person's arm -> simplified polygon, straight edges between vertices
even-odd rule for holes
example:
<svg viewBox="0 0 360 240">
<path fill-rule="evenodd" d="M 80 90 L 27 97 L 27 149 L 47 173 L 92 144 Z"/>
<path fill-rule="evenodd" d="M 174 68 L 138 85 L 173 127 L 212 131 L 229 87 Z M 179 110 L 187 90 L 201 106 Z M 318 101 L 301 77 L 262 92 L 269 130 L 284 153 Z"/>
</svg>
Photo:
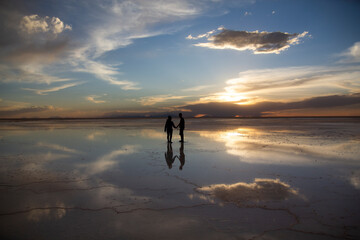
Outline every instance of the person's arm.
<svg viewBox="0 0 360 240">
<path fill-rule="evenodd" d="M 176 128 L 178 127 L 176 126 L 175 126 L 174 122 L 172 122 L 173 127 Z"/>
<path fill-rule="evenodd" d="M 164 132 L 166 132 L 167 124 L 165 124 L 164 128 Z"/>
</svg>

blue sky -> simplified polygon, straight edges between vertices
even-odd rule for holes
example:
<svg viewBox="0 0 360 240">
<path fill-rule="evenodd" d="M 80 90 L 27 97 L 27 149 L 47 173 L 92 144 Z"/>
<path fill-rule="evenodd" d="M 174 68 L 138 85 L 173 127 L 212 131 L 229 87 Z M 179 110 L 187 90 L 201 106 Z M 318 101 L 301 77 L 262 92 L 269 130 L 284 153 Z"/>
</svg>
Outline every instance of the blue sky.
<svg viewBox="0 0 360 240">
<path fill-rule="evenodd" d="M 308 1 L 261 0 L 227 1 L 223 0 L 195 1 L 166 0 L 108 1 L 93 0 L 87 1 L 2 1 L 1 5 L 0 78 L 0 117 L 78 117 L 161 116 L 181 111 L 187 116 L 311 116 L 360 115 L 360 30 L 359 1 L 324 0 Z"/>
</svg>

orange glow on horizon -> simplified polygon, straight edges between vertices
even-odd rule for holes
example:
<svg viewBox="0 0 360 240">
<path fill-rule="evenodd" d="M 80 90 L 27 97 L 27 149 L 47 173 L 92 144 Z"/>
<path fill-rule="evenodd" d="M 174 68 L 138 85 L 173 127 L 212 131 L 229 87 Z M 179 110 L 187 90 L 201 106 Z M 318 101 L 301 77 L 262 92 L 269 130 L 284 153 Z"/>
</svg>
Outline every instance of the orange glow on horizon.
<svg viewBox="0 0 360 240">
<path fill-rule="evenodd" d="M 200 118 L 206 116 L 208 114 L 198 114 L 193 117 L 195 118 Z"/>
</svg>

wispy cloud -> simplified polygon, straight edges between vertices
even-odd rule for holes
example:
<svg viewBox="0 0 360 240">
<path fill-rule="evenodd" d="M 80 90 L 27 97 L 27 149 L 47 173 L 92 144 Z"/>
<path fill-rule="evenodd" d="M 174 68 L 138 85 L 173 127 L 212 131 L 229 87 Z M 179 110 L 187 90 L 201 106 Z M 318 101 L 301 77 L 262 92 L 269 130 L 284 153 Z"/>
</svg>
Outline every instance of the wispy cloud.
<svg viewBox="0 0 360 240">
<path fill-rule="evenodd" d="M 106 101 L 104 100 L 97 100 L 97 99 L 102 97 L 103 96 L 95 95 L 89 95 L 91 96 L 86 96 L 85 99 L 89 101 L 97 104 L 102 103 L 106 103 Z"/>
<path fill-rule="evenodd" d="M 93 28 L 90 33 L 90 40 L 89 44 L 95 49 L 95 56 L 100 56 L 105 52 L 129 45 L 134 39 L 157 35 L 165 33 L 158 30 L 154 31 L 149 30 L 151 25 L 172 21 L 185 19 L 198 14 L 203 10 L 194 2 L 186 1 L 178 1 L 137 1 L 113 2 L 108 5 L 103 4 L 100 9 L 103 21 Z M 106 24 L 106 28 L 102 27 Z"/>
<path fill-rule="evenodd" d="M 76 71 L 80 72 L 84 72 L 93 74 L 99 78 L 100 79 L 108 82 L 111 84 L 120 86 L 124 90 L 137 90 L 141 89 L 138 85 L 137 83 L 131 81 L 125 80 L 118 80 L 117 78 L 119 77 L 120 73 L 116 67 L 107 65 L 102 63 L 90 60 L 84 60 L 83 64 L 83 67 L 79 67 L 75 69 Z"/>
<path fill-rule="evenodd" d="M 136 152 L 138 147 L 135 145 L 124 145 L 123 147 L 117 150 L 115 150 L 99 158 L 94 162 L 90 164 L 88 163 L 83 166 L 87 169 L 87 170 L 89 174 L 97 174 L 106 171 L 115 165 L 119 163 L 119 158 L 120 156 L 132 154 Z"/>
<path fill-rule="evenodd" d="M 200 85 L 198 86 L 197 86 L 189 88 L 182 89 L 182 91 L 188 92 L 188 91 L 192 92 L 195 91 L 199 91 L 213 87 L 215 86 L 213 85 Z"/>
<path fill-rule="evenodd" d="M 35 113 L 45 112 L 49 111 L 53 111 L 56 109 L 52 106 L 34 106 L 24 107 L 12 106 L 8 107 L 4 106 L 6 107 L 0 107 L 0 117 L 5 118 L 17 117 L 21 116 L 20 117 L 24 116 L 24 114 Z"/>
<path fill-rule="evenodd" d="M 343 58 L 339 61 L 342 63 L 359 63 L 360 61 L 360 40 L 359 42 L 355 42 L 352 46 L 342 53 L 339 56 Z"/>
<path fill-rule="evenodd" d="M 301 34 L 297 33 L 292 34 L 281 32 L 270 32 L 262 31 L 264 32 L 254 31 L 253 32 L 247 31 L 238 31 L 225 29 L 223 28 L 221 32 L 217 34 L 213 35 L 208 34 L 198 35 L 203 37 L 207 37 L 208 41 L 209 42 L 193 44 L 196 46 L 205 47 L 215 49 L 231 49 L 240 51 L 249 50 L 253 51 L 256 54 L 262 54 L 273 53 L 278 54 L 282 51 L 286 50 L 292 45 L 299 44 L 301 38 L 303 38 L 309 33 L 305 31 Z M 214 30 L 207 33 L 214 33 Z"/>
<path fill-rule="evenodd" d="M 107 134 L 104 132 L 98 131 L 96 131 L 87 135 L 86 139 L 92 141 L 96 140 L 98 136 L 103 136 Z"/>
<path fill-rule="evenodd" d="M 46 95 L 51 92 L 54 92 L 62 90 L 68 88 L 80 85 L 86 82 L 73 82 L 75 83 L 70 83 L 55 87 L 54 87 L 47 89 L 41 89 L 23 88 L 23 90 L 33 91 L 37 94 L 42 95 Z"/>
<path fill-rule="evenodd" d="M 168 33 L 168 29 L 165 25 L 172 22 L 184 20 L 197 15 L 203 11 L 205 5 L 196 1 L 184 1 L 180 0 L 168 1 L 157 0 L 151 1 L 141 1 L 108 1 L 104 2 L 93 1 L 70 3 L 74 9 L 78 8 L 87 17 L 78 21 L 76 31 L 69 22 L 65 21 L 57 16 L 42 15 L 36 12 L 30 15 L 22 13 L 14 4 L 5 4 L 6 9 L 1 9 L 4 14 L 0 18 L 6 28 L 0 28 L 2 39 L 0 44 L 6 46 L 6 51 L 0 52 L 0 59 L 7 68 L 1 70 L 1 82 L 43 82 L 49 75 L 48 83 L 60 80 L 54 72 L 49 72 L 44 66 L 52 67 L 48 64 L 56 63 L 69 71 L 81 71 L 93 74 L 98 78 L 111 84 L 119 86 L 124 90 L 140 90 L 139 84 L 127 79 L 122 79 L 120 71 L 111 64 L 99 61 L 99 57 L 106 53 L 132 44 L 134 40 Z M 35 68 L 41 71 L 29 71 L 28 68 Z M 42 75 L 40 80 L 36 80 L 36 75 Z M 42 90 L 39 94 L 46 93 Z"/>
<path fill-rule="evenodd" d="M 37 146 L 42 147 L 43 147 L 54 150 L 65 152 L 67 153 L 80 154 L 81 152 L 75 149 L 69 148 L 68 147 L 57 144 L 53 144 L 44 142 L 39 142 L 38 141 Z"/>
<path fill-rule="evenodd" d="M 102 63 L 97 59 L 103 54 L 132 44 L 135 39 L 145 38 L 165 34 L 167 33 L 166 28 L 156 28 L 154 27 L 162 24 L 186 19 L 190 17 L 198 15 L 202 10 L 201 5 L 191 1 L 156 1 L 113 1 L 105 3 L 91 2 L 90 4 L 92 9 L 85 9 L 94 13 L 96 17 L 96 21 L 91 21 L 91 25 L 87 33 L 88 37 L 85 43 L 82 47 L 75 50 L 71 57 L 75 65 L 75 70 L 93 74 L 98 78 L 111 84 L 120 86 L 124 90 L 137 90 L 141 89 L 138 84 L 130 80 L 125 80 L 121 78 L 119 69 L 115 68 L 108 64 Z"/>
<path fill-rule="evenodd" d="M 303 66 L 299 67 L 293 67 L 266 69 L 250 70 L 240 72 L 238 77 L 226 81 L 227 86 L 224 89 L 224 91 L 216 92 L 205 97 L 200 98 L 199 102 L 215 102 L 213 101 L 245 103 L 247 99 L 251 101 L 255 98 L 259 101 L 268 100 L 288 100 L 302 99 L 305 97 L 313 97 L 323 95 L 342 93 L 355 93 L 360 91 L 360 70 L 358 66 Z"/>
<path fill-rule="evenodd" d="M 171 100 L 175 100 L 187 98 L 187 96 L 181 96 L 163 95 L 156 95 L 158 96 L 143 97 L 138 100 L 142 105 L 146 106 L 153 105 L 158 103 L 165 102 Z"/>
<path fill-rule="evenodd" d="M 60 82 L 65 82 L 73 79 L 68 78 L 63 78 L 47 74 L 43 70 L 41 66 L 32 65 L 20 66 L 15 67 L 4 64 L 0 64 L 0 71 L 1 73 L 0 78 L 0 82 L 9 83 L 15 82 L 20 83 L 29 83 L 44 84 L 48 84 Z"/>
</svg>

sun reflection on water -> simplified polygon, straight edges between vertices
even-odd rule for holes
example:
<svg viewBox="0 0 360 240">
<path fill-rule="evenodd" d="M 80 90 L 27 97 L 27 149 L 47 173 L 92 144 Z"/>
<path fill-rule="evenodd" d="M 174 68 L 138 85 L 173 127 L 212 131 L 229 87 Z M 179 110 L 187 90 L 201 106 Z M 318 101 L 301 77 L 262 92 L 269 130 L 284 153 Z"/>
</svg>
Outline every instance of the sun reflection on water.
<svg viewBox="0 0 360 240">
<path fill-rule="evenodd" d="M 359 142 L 352 139 L 348 139 L 340 141 L 336 141 L 331 135 L 322 137 L 323 138 L 309 136 L 307 132 L 295 130 L 284 130 L 264 128 L 234 128 L 236 129 L 211 131 L 193 131 L 201 137 L 207 138 L 215 141 L 224 143 L 227 154 L 238 156 L 242 162 L 256 163 L 277 164 L 313 164 L 313 158 L 308 158 L 309 154 L 317 156 L 319 160 L 330 161 L 336 161 L 340 158 L 347 162 L 352 164 L 356 163 L 360 164 L 357 157 L 360 155 L 360 150 L 357 146 Z"/>
</svg>

